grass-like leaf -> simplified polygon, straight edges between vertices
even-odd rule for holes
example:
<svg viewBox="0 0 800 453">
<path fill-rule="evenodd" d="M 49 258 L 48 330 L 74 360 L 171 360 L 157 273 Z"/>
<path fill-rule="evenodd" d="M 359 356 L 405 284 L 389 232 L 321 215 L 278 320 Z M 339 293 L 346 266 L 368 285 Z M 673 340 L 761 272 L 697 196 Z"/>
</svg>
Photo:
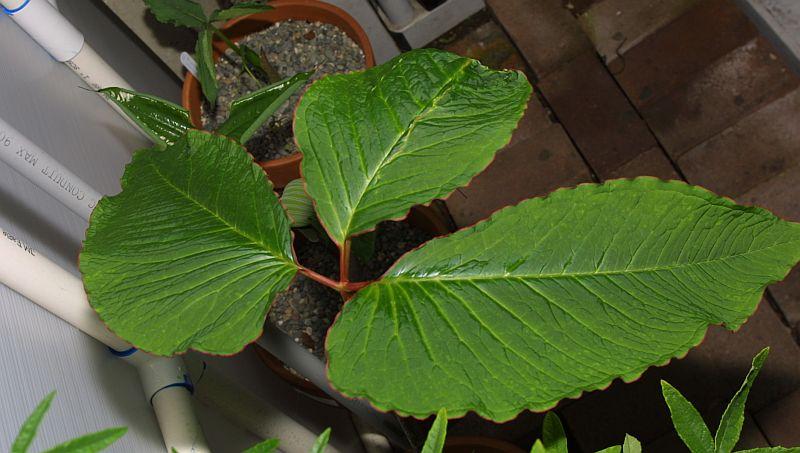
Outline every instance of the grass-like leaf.
<svg viewBox="0 0 800 453">
<path fill-rule="evenodd" d="M 304 72 L 263 88 L 239 98 L 231 103 L 229 117 L 218 129 L 218 133 L 234 139 L 244 144 L 268 118 L 293 94 L 306 83 L 313 72 Z"/>
<path fill-rule="evenodd" d="M 466 183 L 490 163 L 496 151 L 507 143 L 523 112 L 532 89 L 521 72 L 490 70 L 474 60 L 432 49 L 407 52 L 382 65 L 365 71 L 327 76 L 314 83 L 304 95 L 296 110 L 295 137 L 303 154 L 302 169 L 309 193 L 315 201 L 320 220 L 336 243 L 342 244 L 346 238 L 372 228 L 381 221 L 405 215 L 412 206 L 445 196 Z"/>
<path fill-rule="evenodd" d="M 115 442 L 127 432 L 128 428 L 124 427 L 112 428 L 85 435 L 66 442 L 47 450 L 42 453 L 94 453 L 99 452 L 105 449 Z"/>
<path fill-rule="evenodd" d="M 620 453 L 622 450 L 622 446 L 618 445 L 614 446 L 607 447 L 601 450 L 599 450 L 595 453 Z"/>
<path fill-rule="evenodd" d="M 769 352 L 769 348 L 765 348 L 754 357 L 750 369 L 742 385 L 731 400 L 722 416 L 715 438 L 715 453 L 728 453 L 732 452 L 739 439 L 744 420 L 744 411 L 749 392 L 764 363 L 767 358 Z"/>
<path fill-rule="evenodd" d="M 80 258 L 80 266 L 90 303 L 112 331 L 141 349 L 161 355 L 170 355 L 192 349 L 218 354 L 233 354 L 260 335 L 266 315 L 276 293 L 285 289 L 297 270 L 292 255 L 289 221 L 263 171 L 237 143 L 224 137 L 190 129 L 182 141 L 164 150 L 150 149 L 137 152 L 126 169 L 120 194 L 102 199 L 93 213 Z M 237 182 L 236 190 L 231 189 L 231 181 Z"/>
<path fill-rule="evenodd" d="M 451 416 L 461 416 L 471 407 L 483 416 L 499 421 L 510 419 L 524 409 L 547 410 L 562 399 L 604 387 L 616 377 L 630 382 L 651 366 L 685 354 L 702 340 L 709 324 L 723 324 L 734 330 L 754 312 L 766 285 L 783 278 L 800 257 L 800 224 L 786 222 L 761 209 L 738 206 L 699 187 L 647 178 L 582 185 L 501 210 L 485 222 L 443 238 L 437 238 L 401 258 L 380 280 L 359 291 L 344 307 L 328 335 L 329 376 L 334 386 L 349 396 L 369 398 L 379 408 L 422 417 L 444 407 Z M 697 437 L 713 452 L 713 440 L 707 431 Z M 419 389 L 425 389 L 427 398 L 420 398 Z"/>
<path fill-rule="evenodd" d="M 708 428 L 701 416 L 693 404 L 686 399 L 679 391 L 666 381 L 661 381 L 662 391 L 665 400 L 669 409 L 674 426 L 679 436 L 693 453 L 714 453 L 714 441 Z"/>
<path fill-rule="evenodd" d="M 163 148 L 174 143 L 184 135 L 186 131 L 192 128 L 189 112 L 180 106 L 155 96 L 144 94 L 118 87 L 108 87 L 98 91 L 104 95 L 113 102 L 149 136 L 157 146 Z"/>
<path fill-rule="evenodd" d="M 279 439 L 268 439 L 255 445 L 242 452 L 243 453 L 269 453 L 277 451 L 280 443 Z"/>
<path fill-rule="evenodd" d="M 203 28 L 207 22 L 206 16 L 199 3 L 191 0 L 144 0 L 149 9 L 160 22 L 197 29 Z"/>
<path fill-rule="evenodd" d="M 16 438 L 11 447 L 11 453 L 26 453 L 30 445 L 33 441 L 40 425 L 51 404 L 56 392 L 51 392 L 40 402 L 28 418 L 24 422 Z"/>
<path fill-rule="evenodd" d="M 218 87 L 216 77 L 216 71 L 214 63 L 212 42 L 213 36 L 213 29 L 206 27 L 200 30 L 195 49 L 195 57 L 197 65 L 197 75 L 204 97 L 213 108 L 215 106 L 218 94 Z"/>
<path fill-rule="evenodd" d="M 800 447 L 763 447 L 759 448 L 738 451 L 737 453 L 800 453 Z"/>
<path fill-rule="evenodd" d="M 448 420 L 447 417 L 447 411 L 444 409 L 439 410 L 433 423 L 427 435 L 426 440 L 423 446 L 422 453 L 442 453 L 446 440 Z"/>
<path fill-rule="evenodd" d="M 323 453 L 327 447 L 330 437 L 331 432 L 331 428 L 326 428 L 317 438 L 312 448 L 310 453 Z"/>
</svg>

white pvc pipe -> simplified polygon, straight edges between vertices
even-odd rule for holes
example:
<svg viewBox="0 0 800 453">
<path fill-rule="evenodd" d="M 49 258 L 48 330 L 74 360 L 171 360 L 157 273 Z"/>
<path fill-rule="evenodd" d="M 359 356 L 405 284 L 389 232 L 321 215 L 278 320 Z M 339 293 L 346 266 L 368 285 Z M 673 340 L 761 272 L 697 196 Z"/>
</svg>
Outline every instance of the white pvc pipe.
<svg viewBox="0 0 800 453">
<path fill-rule="evenodd" d="M 0 117 L 0 160 L 44 190 L 80 217 L 87 219 L 101 197 L 99 193 L 24 136 Z"/>
<path fill-rule="evenodd" d="M 134 351 L 125 359 L 134 365 L 139 373 L 145 394 L 153 405 L 168 452 L 174 447 L 179 451 L 194 452 L 209 452 L 208 448 L 192 408 L 190 395 L 182 385 L 187 372 L 180 358 L 157 357 L 138 351 L 109 331 L 88 304 L 81 280 L 25 244 L 9 232 L 0 229 L 0 282 L 116 351 Z"/>
</svg>

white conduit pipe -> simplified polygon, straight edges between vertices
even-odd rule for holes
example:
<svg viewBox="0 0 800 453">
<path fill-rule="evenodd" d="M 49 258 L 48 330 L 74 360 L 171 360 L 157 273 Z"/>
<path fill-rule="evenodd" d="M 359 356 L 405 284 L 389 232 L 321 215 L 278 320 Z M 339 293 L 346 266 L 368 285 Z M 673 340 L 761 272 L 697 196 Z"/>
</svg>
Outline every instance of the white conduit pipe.
<svg viewBox="0 0 800 453">
<path fill-rule="evenodd" d="M 187 377 L 188 373 L 180 358 L 157 357 L 138 351 L 109 331 L 88 304 L 81 280 L 26 245 L 12 234 L 0 228 L 0 282 L 106 345 L 137 368 L 142 381 L 144 391 L 154 408 L 168 452 L 173 448 L 183 452 L 209 452 L 200 427 L 194 415 Z"/>
<path fill-rule="evenodd" d="M 129 83 L 101 58 L 90 45 L 86 43 L 83 35 L 60 13 L 56 7 L 46 0 L 0 0 L 3 11 L 7 15 L 50 54 L 56 61 L 63 62 L 79 76 L 91 89 L 96 90 L 106 87 L 117 87 L 132 89 Z M 101 95 L 119 114 L 141 131 L 139 127 L 122 112 L 117 105 Z"/>
<path fill-rule="evenodd" d="M 273 406 L 213 370 L 204 370 L 204 384 L 197 387 L 197 396 L 200 401 L 218 410 L 234 422 L 262 438 L 283 436 L 282 449 L 287 453 L 308 452 L 316 439 L 315 434 Z M 84 219 L 88 220 L 101 195 L 45 152 L 0 118 L 0 159 Z M 140 357 L 154 357 L 141 352 L 134 354 L 129 345 L 108 331 L 87 302 L 81 281 L 48 260 L 52 269 L 72 278 L 73 287 L 62 289 L 68 293 L 79 295 L 45 308 L 115 350 L 116 355 L 127 359 L 139 369 L 147 396 L 153 395 L 147 389 L 157 390 L 169 384 L 186 387 L 182 363 L 179 370 L 167 374 L 176 378 L 166 383 L 150 376 L 151 371 L 161 370 L 157 364 L 143 362 Z M 173 413 L 168 403 L 184 391 L 177 387 L 175 392 L 160 392 L 152 401 L 159 420 L 173 420 L 172 415 L 160 416 L 159 411 L 165 414 Z M 6 279 L 7 275 L 0 273 L 0 282 L 16 290 L 17 281 Z M 204 366 L 195 359 L 187 357 L 194 370 L 202 370 Z M 47 294 L 32 294 L 31 300 L 41 305 L 38 301 L 48 299 Z M 6 238 L 14 241 L 25 250 L 29 248 L 7 233 Z M 192 412 L 187 420 L 200 429 Z M 167 442 L 169 427 L 162 426 L 162 432 Z M 142 368 L 153 368 L 143 375 Z M 26 275 L 39 275 L 32 271 Z M 12 260 L 5 260 L 9 266 Z"/>
</svg>

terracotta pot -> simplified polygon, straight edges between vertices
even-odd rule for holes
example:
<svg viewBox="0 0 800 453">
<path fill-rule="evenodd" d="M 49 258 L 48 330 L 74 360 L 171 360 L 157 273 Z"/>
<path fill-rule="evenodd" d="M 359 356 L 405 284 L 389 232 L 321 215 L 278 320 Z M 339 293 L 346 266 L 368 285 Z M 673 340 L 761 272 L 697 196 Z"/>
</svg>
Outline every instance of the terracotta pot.
<svg viewBox="0 0 800 453">
<path fill-rule="evenodd" d="M 447 439 L 444 449 L 444 453 L 524 453 L 524 451 L 515 445 L 504 441 L 482 437 L 453 437 Z"/>
<path fill-rule="evenodd" d="M 288 370 L 282 361 L 257 344 L 253 344 L 255 351 L 264 364 L 285 381 L 301 392 L 319 401 L 333 405 L 338 404 L 323 391 L 311 382 Z M 413 207 L 405 221 L 410 224 L 434 235 L 439 236 L 451 233 L 453 229 L 445 214 L 435 207 L 423 206 Z"/>
<path fill-rule="evenodd" d="M 262 30 L 277 22 L 293 19 L 323 22 L 337 26 L 359 45 L 363 51 L 367 68 L 375 65 L 374 55 L 367 35 L 356 21 L 344 11 L 330 4 L 315 0 L 274 0 L 269 3 L 274 9 L 261 13 L 240 17 L 227 22 L 221 29 L 232 41 L 237 42 L 248 35 Z M 289 156 L 259 163 L 275 186 L 282 189 L 289 181 L 300 177 L 299 167 L 302 156 L 298 153 Z M 199 82 L 193 75 L 187 74 L 183 84 L 182 97 L 183 107 L 189 110 L 192 122 L 198 128 L 202 126 L 201 113 L 202 95 Z M 216 38 L 213 42 L 215 61 L 227 49 L 227 45 Z"/>
</svg>

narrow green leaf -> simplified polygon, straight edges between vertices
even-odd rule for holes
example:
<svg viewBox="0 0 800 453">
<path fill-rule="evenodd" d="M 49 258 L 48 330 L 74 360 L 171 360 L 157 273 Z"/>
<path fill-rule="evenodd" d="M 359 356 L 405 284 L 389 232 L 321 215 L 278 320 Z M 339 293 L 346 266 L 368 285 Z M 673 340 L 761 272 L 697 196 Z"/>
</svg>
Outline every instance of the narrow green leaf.
<svg viewBox="0 0 800 453">
<path fill-rule="evenodd" d="M 122 179 L 122 193 L 111 197 L 104 197 L 93 212 L 80 258 L 80 268 L 91 305 L 112 331 L 141 349 L 161 355 L 171 355 L 191 349 L 217 354 L 233 354 L 260 336 L 265 318 L 275 294 L 288 286 L 296 271 L 292 253 L 289 221 L 262 169 L 256 165 L 240 145 L 226 138 L 191 129 L 182 141 L 164 150 L 149 149 L 136 152 Z"/>
<path fill-rule="evenodd" d="M 496 421 L 511 419 L 524 409 L 546 411 L 562 399 L 605 387 L 612 379 L 635 380 L 646 368 L 683 355 L 702 340 L 709 325 L 720 324 L 735 330 L 754 312 L 766 285 L 783 278 L 800 257 L 800 224 L 782 221 L 763 209 L 739 206 L 704 189 L 673 181 L 640 178 L 582 185 L 501 210 L 486 221 L 443 238 L 437 238 L 402 257 L 381 279 L 358 292 L 345 306 L 327 336 L 328 375 L 335 387 L 351 397 L 364 397 L 379 408 L 423 417 L 443 407 L 455 418 L 470 410 Z M 705 433 L 705 444 L 713 451 L 712 435 Z M 426 398 L 419 398 L 420 389 L 426 389 Z"/>
<path fill-rule="evenodd" d="M 220 126 L 217 132 L 241 142 L 245 143 L 267 119 L 293 94 L 306 83 L 313 72 L 304 72 L 241 97 L 232 102 L 228 119 Z"/>
<path fill-rule="evenodd" d="M 686 399 L 680 392 L 667 382 L 662 380 L 661 383 L 663 396 L 668 406 L 674 426 L 679 436 L 693 453 L 710 453 L 714 452 L 714 441 L 708 428 L 701 416 L 693 404 Z"/>
<path fill-rule="evenodd" d="M 531 448 L 530 453 L 548 453 L 544 446 L 544 445 L 540 439 L 537 439 Z"/>
<path fill-rule="evenodd" d="M 308 226 L 312 224 L 316 217 L 313 206 L 313 202 L 305 191 L 303 179 L 296 179 L 289 182 L 284 188 L 281 198 L 281 202 L 286 211 L 291 223 L 291 227 L 298 228 Z"/>
<path fill-rule="evenodd" d="M 439 410 L 432 426 L 429 431 L 425 442 L 423 446 L 422 453 L 442 453 L 446 439 L 448 421 L 447 416 L 447 411 L 444 409 Z"/>
<path fill-rule="evenodd" d="M 268 439 L 253 446 L 242 452 L 243 453 L 270 453 L 277 450 L 279 446 L 279 439 Z"/>
<path fill-rule="evenodd" d="M 144 0 L 148 8 L 160 22 L 170 24 L 198 29 L 202 28 L 207 24 L 207 19 L 199 3 L 191 0 Z"/>
<path fill-rule="evenodd" d="M 108 87 L 98 91 L 112 101 L 150 137 L 158 147 L 163 148 L 174 143 L 184 135 L 188 129 L 193 128 L 188 111 L 180 106 L 157 97 L 117 87 Z"/>
<path fill-rule="evenodd" d="M 542 430 L 542 441 L 546 449 L 547 453 L 568 453 L 567 440 L 563 427 L 557 415 L 552 411 L 547 413 L 544 419 Z"/>
<path fill-rule="evenodd" d="M 44 416 L 49 409 L 56 392 L 54 391 L 47 395 L 37 406 L 28 418 L 24 422 L 14 442 L 11 447 L 11 453 L 26 453 L 35 436 Z"/>
<path fill-rule="evenodd" d="M 94 453 L 99 452 L 105 449 L 115 442 L 127 432 L 128 428 L 124 427 L 112 428 L 85 435 L 66 442 L 47 450 L 42 453 Z"/>
<path fill-rule="evenodd" d="M 213 22 L 229 20 L 241 16 L 258 13 L 273 9 L 263 1 L 246 1 L 234 5 L 229 8 L 215 11 L 210 15 L 209 21 Z"/>
<path fill-rule="evenodd" d="M 759 448 L 738 451 L 737 453 L 800 453 L 800 447 L 763 447 Z"/>
<path fill-rule="evenodd" d="M 332 75 L 318 80 L 305 93 L 296 110 L 295 137 L 303 154 L 302 171 L 322 222 L 334 241 L 340 244 L 348 237 L 373 228 L 381 221 L 404 216 L 412 206 L 443 197 L 465 184 L 491 162 L 496 151 L 506 144 L 523 113 L 532 89 L 522 72 L 489 70 L 477 61 L 434 49 L 423 49 L 405 53 L 382 65 L 360 72 Z"/>
<path fill-rule="evenodd" d="M 595 453 L 620 453 L 622 450 L 622 446 L 618 445 L 614 446 L 611 446 L 598 451 Z"/>
<path fill-rule="evenodd" d="M 326 428 L 317 438 L 313 446 L 312 445 L 311 453 L 323 453 L 327 447 L 329 440 L 331 432 L 331 428 Z"/>
<path fill-rule="evenodd" d="M 212 44 L 213 34 L 213 30 L 204 27 L 199 33 L 198 39 L 195 50 L 195 57 L 197 65 L 197 74 L 203 94 L 209 104 L 213 107 L 215 106 L 218 94 L 218 89 L 216 77 L 216 71 L 213 56 L 213 49 Z"/>
<path fill-rule="evenodd" d="M 634 437 L 628 434 L 626 434 L 622 448 L 622 453 L 641 453 L 642 451 L 641 443 Z"/>
<path fill-rule="evenodd" d="M 722 416 L 715 438 L 715 453 L 730 453 L 738 442 L 743 424 L 744 420 L 744 411 L 749 392 L 765 361 L 769 352 L 769 348 L 763 348 L 754 358 L 750 369 L 742 385 L 731 400 Z"/>
</svg>

